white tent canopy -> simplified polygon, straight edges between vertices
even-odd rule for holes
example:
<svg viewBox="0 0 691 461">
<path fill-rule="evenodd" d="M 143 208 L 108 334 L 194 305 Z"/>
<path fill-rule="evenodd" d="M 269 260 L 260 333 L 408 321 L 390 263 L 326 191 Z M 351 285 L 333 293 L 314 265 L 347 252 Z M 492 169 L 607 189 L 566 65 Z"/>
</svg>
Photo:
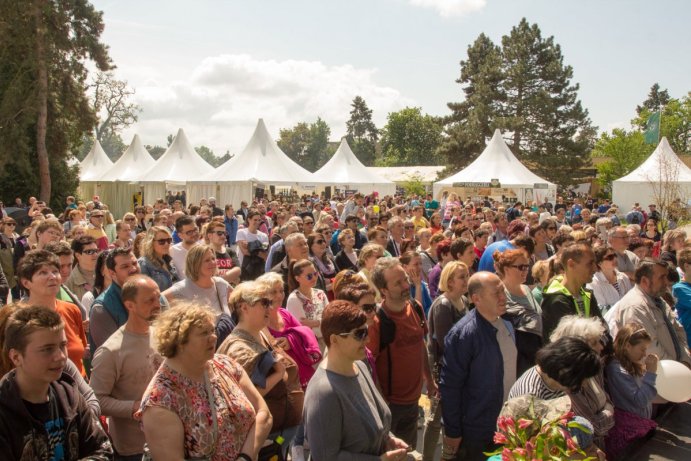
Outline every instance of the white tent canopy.
<svg viewBox="0 0 691 461">
<path fill-rule="evenodd" d="M 213 172 L 214 168 L 210 165 L 195 151 L 182 128 L 180 128 L 173 141 L 166 151 L 152 167 L 142 172 L 137 179 L 144 185 L 144 200 L 148 203 L 152 203 L 157 198 L 165 197 L 166 189 L 172 186 L 185 186 L 191 181 L 207 176 Z M 197 202 L 205 195 L 205 191 L 195 188 L 187 187 L 187 200 L 191 203 Z"/>
<path fill-rule="evenodd" d="M 434 190 L 435 196 L 439 196 L 444 189 L 450 190 L 456 187 L 471 187 L 475 184 L 481 184 L 490 183 L 497 179 L 501 188 L 514 190 L 519 200 L 532 199 L 542 201 L 546 195 L 552 197 L 556 195 L 556 185 L 547 181 L 532 172 L 516 158 L 505 142 L 498 128 L 492 138 L 478 158 L 463 170 L 434 184 Z"/>
<path fill-rule="evenodd" d="M 95 139 L 91 149 L 80 165 L 80 173 L 79 178 L 81 182 L 90 181 L 98 181 L 105 172 L 112 167 L 113 163 L 103 149 L 98 140 Z"/>
<path fill-rule="evenodd" d="M 238 206 L 241 200 L 250 200 L 253 195 L 253 184 L 264 185 L 277 185 L 298 187 L 303 186 L 312 186 L 316 183 L 314 175 L 294 162 L 282 151 L 271 137 L 263 119 L 259 119 L 255 130 L 248 143 L 241 153 L 229 160 L 214 171 L 195 182 L 218 183 L 219 187 L 218 199 L 220 203 Z"/>
<path fill-rule="evenodd" d="M 383 178 L 370 170 L 362 164 L 352 151 L 344 137 L 339 147 L 332 157 L 324 166 L 313 174 L 320 182 L 340 186 L 367 194 L 376 191 L 382 196 L 395 194 L 395 185 L 393 182 Z"/>
<path fill-rule="evenodd" d="M 691 195 L 691 169 L 683 163 L 672 149 L 666 137 L 664 136 L 654 151 L 637 169 L 620 179 L 613 181 L 612 188 L 613 201 L 624 211 L 629 209 L 633 203 L 637 202 L 644 206 L 657 201 L 655 190 L 658 190 L 657 196 L 659 197 L 661 185 L 664 189 L 665 182 L 678 185 L 678 192 L 684 204 Z"/>
<path fill-rule="evenodd" d="M 97 139 L 95 139 L 91 149 L 83 161 L 79 164 L 80 172 L 79 176 L 80 182 L 79 188 L 80 194 L 86 200 L 91 200 L 92 196 L 99 193 L 99 185 L 98 180 L 106 171 L 112 167 L 113 163 L 105 152 Z"/>
<path fill-rule="evenodd" d="M 131 143 L 122 155 L 99 179 L 101 181 L 136 181 L 140 178 L 143 171 L 150 170 L 156 162 L 150 154 L 144 147 L 139 136 L 135 134 Z"/>
<path fill-rule="evenodd" d="M 130 145 L 112 167 L 99 178 L 100 188 L 104 200 L 116 216 L 122 216 L 125 212 L 133 210 L 134 195 L 141 191 L 141 187 L 136 181 L 143 171 L 149 170 L 156 162 L 143 145 L 139 136 L 135 134 Z"/>
</svg>

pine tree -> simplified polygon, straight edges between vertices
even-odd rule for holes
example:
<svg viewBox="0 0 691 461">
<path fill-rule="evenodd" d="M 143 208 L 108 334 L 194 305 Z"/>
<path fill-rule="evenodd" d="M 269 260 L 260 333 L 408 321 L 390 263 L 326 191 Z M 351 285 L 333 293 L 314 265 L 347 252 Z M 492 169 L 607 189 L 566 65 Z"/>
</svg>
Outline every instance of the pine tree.
<svg viewBox="0 0 691 461">
<path fill-rule="evenodd" d="M 448 168 L 440 175 L 447 176 L 470 164 L 483 150 L 494 129 L 500 103 L 505 99 L 501 85 L 503 78 L 501 71 L 501 50 L 485 34 L 480 34 L 473 44 L 467 47 L 468 60 L 461 61 L 461 76 L 455 81 L 462 86 L 464 100 L 458 103 L 452 102 L 447 104 L 452 114 L 445 119 L 445 129 L 446 137 L 437 152 L 444 161 Z"/>
<path fill-rule="evenodd" d="M 647 99 L 642 104 L 636 107 L 637 114 L 640 116 L 645 109 L 649 112 L 654 112 L 660 110 L 660 108 L 666 106 L 670 102 L 671 98 L 667 89 L 661 91 L 659 83 L 654 83 L 651 87 Z"/>
<path fill-rule="evenodd" d="M 572 84 L 573 70 L 571 66 L 564 65 L 560 47 L 552 37 L 542 38 L 540 29 L 536 24 L 530 25 L 525 18 L 510 33 L 502 38 L 502 68 L 505 99 L 501 109 L 502 117 L 498 124 L 510 132 L 512 142 L 510 146 L 515 154 L 539 175 L 564 187 L 574 184 L 579 180 L 579 170 L 585 166 L 594 141 L 595 131 L 588 117 L 588 113 L 577 98 L 579 84 Z"/>
<path fill-rule="evenodd" d="M 353 152 L 364 165 L 369 166 L 374 165 L 377 141 L 379 137 L 378 131 L 372 119 L 372 110 L 369 109 L 364 99 L 360 96 L 356 96 L 351 104 L 350 119 L 346 122 L 347 130 L 347 140 Z"/>
</svg>

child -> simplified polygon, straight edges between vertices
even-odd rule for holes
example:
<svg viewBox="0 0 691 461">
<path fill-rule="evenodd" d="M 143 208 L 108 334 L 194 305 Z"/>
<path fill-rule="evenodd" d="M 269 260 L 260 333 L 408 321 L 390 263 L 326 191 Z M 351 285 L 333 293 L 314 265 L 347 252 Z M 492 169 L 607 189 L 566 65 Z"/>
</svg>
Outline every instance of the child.
<svg viewBox="0 0 691 461">
<path fill-rule="evenodd" d="M 111 444 L 71 379 L 64 371 L 67 358 L 64 324 L 59 314 L 52 309 L 35 306 L 18 309 L 8 320 L 5 332 L 4 351 L 15 368 L 0 380 L 0 444 L 3 448 L 4 459 L 12 460 L 29 459 L 43 461 L 53 460 L 70 461 L 85 458 L 96 460 L 110 460 L 114 457 Z"/>
<path fill-rule="evenodd" d="M 651 418 L 652 412 L 652 402 L 657 394 L 655 386 L 658 358 L 655 354 L 648 354 L 647 349 L 651 342 L 651 337 L 639 323 L 628 323 L 618 330 L 614 343 L 614 356 L 606 368 L 607 389 L 615 408 L 615 424 L 606 438 L 606 451 L 608 459 L 616 459 L 621 456 L 633 440 L 645 437 L 657 426 Z"/>
</svg>

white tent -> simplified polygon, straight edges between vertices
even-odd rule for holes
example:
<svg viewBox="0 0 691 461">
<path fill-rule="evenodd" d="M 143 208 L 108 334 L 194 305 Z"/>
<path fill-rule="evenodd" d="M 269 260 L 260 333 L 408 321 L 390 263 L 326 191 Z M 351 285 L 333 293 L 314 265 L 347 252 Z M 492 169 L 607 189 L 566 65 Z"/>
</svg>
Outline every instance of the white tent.
<svg viewBox="0 0 691 461">
<path fill-rule="evenodd" d="M 369 194 L 374 191 L 378 191 L 380 196 L 391 195 L 395 195 L 396 185 L 391 181 L 383 178 L 370 170 L 359 161 L 349 146 L 345 138 L 343 138 L 339 147 L 329 161 L 321 168 L 314 173 L 314 176 L 324 183 L 330 184 L 344 190 L 356 190 L 364 194 Z"/>
<path fill-rule="evenodd" d="M 147 171 L 155 164 L 155 160 L 145 148 L 141 141 L 139 135 L 135 134 L 130 145 L 112 167 L 99 178 L 104 203 L 108 204 L 115 216 L 120 217 L 126 212 L 133 210 L 134 202 L 133 196 L 142 190 L 137 181 L 143 171 Z"/>
<path fill-rule="evenodd" d="M 144 187 L 144 201 L 151 204 L 158 198 L 165 198 L 166 188 L 187 188 L 187 199 L 188 203 L 198 202 L 205 195 L 205 190 L 193 187 L 186 187 L 189 182 L 207 176 L 213 172 L 214 168 L 210 165 L 195 151 L 182 128 L 180 128 L 175 138 L 166 151 L 153 166 L 141 172 L 137 179 Z"/>
<path fill-rule="evenodd" d="M 243 151 L 197 182 L 202 183 L 219 183 L 219 190 L 217 199 L 220 204 L 232 204 L 238 207 L 241 200 L 251 200 L 254 186 L 267 186 L 271 185 L 313 188 L 315 183 L 314 175 L 294 162 L 282 151 L 271 137 L 264 123 L 263 119 L 259 119 L 255 131 Z"/>
<path fill-rule="evenodd" d="M 513 191 L 518 200 L 533 200 L 542 202 L 545 197 L 556 198 L 556 185 L 547 181 L 532 172 L 515 157 L 506 144 L 498 128 L 489 143 L 477 159 L 464 169 L 454 175 L 434 183 L 434 196 L 440 196 L 443 190 L 460 192 L 464 197 L 468 195 L 506 195 Z"/>
<path fill-rule="evenodd" d="M 622 211 L 628 211 L 634 202 L 638 202 L 644 207 L 659 200 L 661 190 L 670 192 L 682 199 L 682 203 L 686 204 L 691 195 L 691 169 L 681 161 L 671 147 L 666 137 L 664 136 L 654 151 L 637 169 L 620 179 L 613 181 L 612 188 L 613 202 L 619 206 Z M 666 184 L 673 184 L 671 188 Z"/>
<path fill-rule="evenodd" d="M 113 163 L 103 149 L 98 140 L 95 139 L 91 149 L 83 161 L 79 164 L 80 172 L 79 176 L 80 182 L 79 188 L 81 197 L 86 201 L 91 200 L 92 196 L 99 193 L 99 179 L 106 171 L 112 167 Z"/>
</svg>

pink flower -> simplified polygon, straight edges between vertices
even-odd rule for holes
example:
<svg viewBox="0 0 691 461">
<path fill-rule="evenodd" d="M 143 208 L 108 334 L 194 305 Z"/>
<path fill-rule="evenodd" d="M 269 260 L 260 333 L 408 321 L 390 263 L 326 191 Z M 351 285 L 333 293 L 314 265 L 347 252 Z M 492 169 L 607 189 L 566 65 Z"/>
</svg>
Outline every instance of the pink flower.
<svg viewBox="0 0 691 461">
<path fill-rule="evenodd" d="M 567 437 L 566 440 L 567 445 L 568 449 L 574 451 L 578 451 L 579 449 L 578 445 L 575 442 L 572 437 Z"/>
<path fill-rule="evenodd" d="M 515 453 L 521 456 L 526 456 L 527 452 L 526 449 L 522 448 L 515 448 Z"/>
<path fill-rule="evenodd" d="M 521 418 L 521 419 L 518 420 L 518 425 L 520 429 L 525 429 L 529 427 L 533 424 L 533 421 L 526 419 Z"/>
<path fill-rule="evenodd" d="M 496 432 L 493 439 L 494 443 L 499 444 L 504 444 L 508 442 L 508 441 L 507 437 L 503 434 L 498 432 Z"/>
<path fill-rule="evenodd" d="M 506 417 L 505 421 L 506 421 L 507 426 L 513 427 L 515 424 L 515 423 L 512 417 Z"/>
<path fill-rule="evenodd" d="M 497 424 L 501 431 L 506 431 L 507 427 L 507 418 L 505 417 L 499 417 Z"/>
<path fill-rule="evenodd" d="M 510 449 L 506 448 L 504 448 L 502 452 L 502 461 L 513 461 L 514 459 L 513 455 Z"/>
</svg>

